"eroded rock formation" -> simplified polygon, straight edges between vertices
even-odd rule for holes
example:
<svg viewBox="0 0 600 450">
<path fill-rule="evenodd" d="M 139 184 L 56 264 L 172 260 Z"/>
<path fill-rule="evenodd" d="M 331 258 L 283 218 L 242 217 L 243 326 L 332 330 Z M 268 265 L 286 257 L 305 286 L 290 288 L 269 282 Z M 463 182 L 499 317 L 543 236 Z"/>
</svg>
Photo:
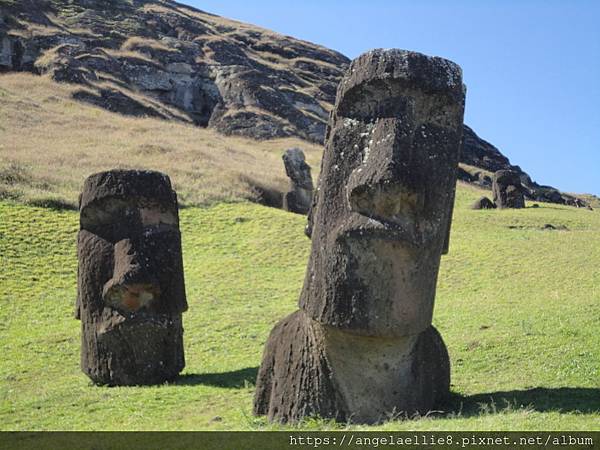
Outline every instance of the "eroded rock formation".
<svg viewBox="0 0 600 450">
<path fill-rule="evenodd" d="M 354 60 L 339 86 L 334 111 L 330 119 L 322 169 L 309 220 L 312 237 L 312 248 L 298 311 L 279 322 L 269 336 L 258 375 L 254 411 L 277 422 L 296 422 L 311 415 L 372 424 L 394 414 L 427 413 L 448 394 L 450 376 L 449 357 L 440 335 L 431 325 L 436 283 L 441 254 L 447 249 L 461 139 L 465 94 L 460 67 L 449 61 L 402 50 L 373 50 Z"/>
<path fill-rule="evenodd" d="M 525 208 L 524 189 L 522 185 L 520 174 L 518 172 L 509 170 L 500 170 L 494 173 L 492 188 L 494 202 L 498 208 Z"/>
<path fill-rule="evenodd" d="M 176 195 L 167 176 L 159 172 L 114 170 L 93 175 L 86 180 L 80 199 L 80 230 L 78 236 L 78 293 L 75 316 L 82 322 L 81 369 L 97 384 L 120 385 L 154 384 L 173 379 L 184 368 L 182 314 L 187 308 Z"/>
<path fill-rule="evenodd" d="M 124 114 L 151 116 L 190 122 L 203 127 L 208 126 L 226 134 L 242 135 L 261 139 L 296 135 L 314 142 L 322 142 L 329 110 L 334 99 L 337 84 L 349 61 L 345 56 L 323 47 L 246 24 L 213 15 L 170 0 L 133 1 L 99 0 L 74 0 L 70 1 L 16 2 L 0 2 L 0 71 L 25 70 L 48 75 L 57 81 L 75 83 L 86 87 L 75 92 L 75 98 Z"/>
<path fill-rule="evenodd" d="M 310 166 L 306 163 L 304 154 L 300 148 L 291 148 L 286 150 L 282 157 L 287 175 L 290 179 L 290 191 L 284 194 L 283 208 L 289 211 L 302 214 L 307 214 L 311 206 L 313 191 L 313 185 Z"/>
</svg>

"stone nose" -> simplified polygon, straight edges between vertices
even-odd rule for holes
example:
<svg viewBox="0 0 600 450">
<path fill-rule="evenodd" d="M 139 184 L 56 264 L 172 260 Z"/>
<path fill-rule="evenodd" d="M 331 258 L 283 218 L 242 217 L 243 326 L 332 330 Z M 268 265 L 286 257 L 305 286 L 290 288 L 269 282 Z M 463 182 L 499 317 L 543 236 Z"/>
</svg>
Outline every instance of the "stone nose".
<svg viewBox="0 0 600 450">
<path fill-rule="evenodd" d="M 362 184 L 355 187 L 349 192 L 349 201 L 350 209 L 363 215 L 396 223 L 400 225 L 412 222 L 418 217 L 422 206 L 422 196 L 401 184 L 391 182 L 387 183 L 385 181 L 381 184 Z"/>
<path fill-rule="evenodd" d="M 131 312 L 146 308 L 150 309 L 160 298 L 160 285 L 155 276 L 152 260 L 147 254 L 142 245 L 130 239 L 125 239 L 116 243 L 114 249 L 114 265 L 113 276 L 103 287 L 103 299 L 106 305 L 125 311 Z"/>
<path fill-rule="evenodd" d="M 371 134 L 368 144 L 363 151 L 363 163 L 354 170 L 350 176 L 347 187 L 348 202 L 351 210 L 365 215 L 398 222 L 415 217 L 423 207 L 423 199 L 418 188 L 419 178 L 411 168 L 414 164 L 412 138 L 410 133 L 404 132 L 402 124 L 395 119 L 387 119 L 379 122 Z"/>
</svg>

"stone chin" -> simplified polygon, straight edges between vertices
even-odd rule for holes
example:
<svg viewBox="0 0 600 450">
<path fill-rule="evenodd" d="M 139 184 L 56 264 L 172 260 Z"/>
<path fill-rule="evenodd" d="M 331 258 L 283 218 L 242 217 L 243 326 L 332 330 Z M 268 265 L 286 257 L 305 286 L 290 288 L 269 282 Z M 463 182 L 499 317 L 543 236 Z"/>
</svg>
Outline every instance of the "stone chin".
<svg viewBox="0 0 600 450">
<path fill-rule="evenodd" d="M 305 284 L 305 296 L 312 296 L 311 302 L 301 303 L 311 318 L 325 325 L 334 326 L 348 333 L 370 336 L 407 336 L 419 333 L 429 326 L 432 318 L 436 283 L 440 260 L 439 255 L 442 241 L 440 238 L 434 248 L 415 245 L 414 240 L 402 239 L 400 232 L 395 238 L 375 228 L 340 232 L 320 256 L 323 260 L 316 266 L 337 267 L 325 277 L 313 271 Z M 313 298 L 323 292 L 325 297 L 316 303 Z M 323 309 L 315 309 L 317 304 Z"/>
<path fill-rule="evenodd" d="M 108 357 L 106 370 L 111 374 L 108 378 L 104 373 L 96 375 L 91 371 L 87 373 L 97 384 L 121 385 L 155 384 L 174 379 L 185 365 L 183 351 L 173 351 L 174 348 L 179 349 L 183 347 L 183 340 L 181 318 L 176 316 L 162 315 L 150 315 L 142 313 L 130 315 L 126 318 L 118 313 L 114 312 L 112 318 L 100 324 L 97 330 L 97 346 Z"/>
</svg>

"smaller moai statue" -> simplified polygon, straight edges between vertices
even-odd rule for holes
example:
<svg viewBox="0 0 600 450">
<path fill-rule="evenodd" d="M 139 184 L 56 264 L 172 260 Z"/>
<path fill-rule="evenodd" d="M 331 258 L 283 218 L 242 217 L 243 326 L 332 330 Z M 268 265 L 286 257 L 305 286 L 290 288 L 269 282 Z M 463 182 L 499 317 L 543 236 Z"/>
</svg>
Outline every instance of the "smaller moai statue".
<svg viewBox="0 0 600 450">
<path fill-rule="evenodd" d="M 311 235 L 311 252 L 297 311 L 279 321 L 274 327 L 266 343 L 256 385 L 254 412 L 276 422 L 298 422 L 310 416 L 362 423 L 374 423 L 395 415 L 427 414 L 448 397 L 450 384 L 450 359 L 443 339 L 432 323 L 436 284 L 441 257 L 448 249 L 463 124 L 465 90 L 460 67 L 450 61 L 408 51 L 378 49 L 364 54 L 353 61 L 339 85 L 335 106 L 330 116 L 320 176 L 308 220 L 307 234 Z"/>
<path fill-rule="evenodd" d="M 284 195 L 283 208 L 288 211 L 303 214 L 307 214 L 311 206 L 313 191 L 313 183 L 311 175 L 311 169 L 305 160 L 305 156 L 301 149 L 297 148 L 291 148 L 286 150 L 282 158 L 284 162 L 286 173 L 290 180 L 290 191 Z"/>
<path fill-rule="evenodd" d="M 95 174 L 86 179 L 79 202 L 80 226 L 78 237 L 78 292 L 75 315 L 82 323 L 81 368 L 96 384 L 111 385 L 140 385 L 161 383 L 175 378 L 184 367 L 182 314 L 187 308 L 184 280 L 177 198 L 168 176 L 155 171 L 113 170 Z"/>
<path fill-rule="evenodd" d="M 511 170 L 500 170 L 494 173 L 492 187 L 494 203 L 496 204 L 498 208 L 525 208 L 524 191 L 519 173 Z"/>
</svg>

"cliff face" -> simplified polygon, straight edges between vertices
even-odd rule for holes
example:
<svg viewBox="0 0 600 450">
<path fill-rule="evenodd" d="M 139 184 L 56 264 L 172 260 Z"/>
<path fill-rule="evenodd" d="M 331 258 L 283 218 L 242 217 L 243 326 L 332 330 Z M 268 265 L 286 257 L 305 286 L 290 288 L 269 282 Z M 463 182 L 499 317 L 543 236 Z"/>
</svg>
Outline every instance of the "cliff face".
<svg viewBox="0 0 600 450">
<path fill-rule="evenodd" d="M 322 141 L 329 110 L 334 100 L 337 84 L 349 61 L 345 56 L 326 48 L 206 13 L 169 1 L 106 1 L 92 0 L 62 1 L 26 1 L 0 0 L 0 70 L 25 70 L 48 75 L 56 80 L 82 84 L 82 89 L 75 95 L 80 99 L 126 114 L 149 115 L 192 122 L 197 125 L 213 127 L 227 134 L 238 134 L 258 138 L 297 136 L 316 142 Z"/>
<path fill-rule="evenodd" d="M 322 143 L 329 112 L 335 100 L 337 85 L 349 62 L 348 58 L 327 48 L 214 15 L 168 0 L 0 0 L 0 71 L 28 71 L 52 77 L 56 81 L 75 83 L 81 86 L 74 94 L 75 98 L 124 114 L 154 116 L 214 128 L 225 134 L 241 135 L 261 139 L 296 135 L 312 142 Z M 460 179 L 485 186 L 491 185 L 490 172 L 502 169 L 518 169 L 531 199 L 572 204 L 573 197 L 563 195 L 554 188 L 539 186 L 517 166 L 513 166 L 497 148 L 477 136 L 473 130 L 466 126 Z"/>
</svg>

